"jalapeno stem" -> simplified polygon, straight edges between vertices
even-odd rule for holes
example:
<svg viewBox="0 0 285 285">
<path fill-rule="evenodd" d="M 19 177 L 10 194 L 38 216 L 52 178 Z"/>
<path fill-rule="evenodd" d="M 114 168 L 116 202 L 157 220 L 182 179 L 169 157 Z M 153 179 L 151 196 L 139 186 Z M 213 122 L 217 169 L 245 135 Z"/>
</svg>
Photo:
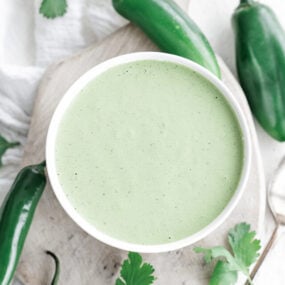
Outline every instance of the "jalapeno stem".
<svg viewBox="0 0 285 285">
<path fill-rule="evenodd" d="M 240 4 L 253 4 L 254 1 L 252 0 L 240 0 Z"/>
<path fill-rule="evenodd" d="M 44 168 L 46 165 L 46 161 L 45 160 L 43 161 L 38 165 Z"/>
<path fill-rule="evenodd" d="M 58 258 L 54 253 L 50 251 L 46 251 L 46 254 L 50 255 L 53 259 L 55 264 L 55 272 L 52 280 L 51 285 L 57 285 L 59 279 L 60 269 L 60 262 Z"/>
<path fill-rule="evenodd" d="M 11 148 L 21 145 L 20 144 L 19 142 L 11 142 L 7 144 L 9 145 L 8 146 Z"/>
<path fill-rule="evenodd" d="M 36 166 L 35 171 L 37 171 L 39 173 L 44 174 L 45 169 L 46 165 L 46 161 L 45 160 L 43 161 L 39 164 Z"/>
</svg>

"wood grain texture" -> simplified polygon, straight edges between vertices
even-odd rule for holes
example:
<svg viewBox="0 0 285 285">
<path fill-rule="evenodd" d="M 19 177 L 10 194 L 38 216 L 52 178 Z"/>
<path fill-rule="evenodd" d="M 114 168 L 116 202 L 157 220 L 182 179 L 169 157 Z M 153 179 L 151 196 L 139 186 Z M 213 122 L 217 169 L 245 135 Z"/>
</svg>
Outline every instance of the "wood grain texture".
<svg viewBox="0 0 285 285">
<path fill-rule="evenodd" d="M 49 284 L 53 270 L 53 264 L 51 259 L 45 255 L 44 250 L 52 250 L 59 256 L 62 264 L 62 271 L 59 284 L 78 285 L 113 285 L 115 278 L 118 274 L 121 261 L 125 258 L 127 253 L 105 245 L 86 234 L 71 220 L 63 210 L 56 199 L 49 184 L 41 200 L 25 246 L 18 270 L 17 275 L 24 284 L 31 285 L 42 285 Z M 44 77 L 39 88 L 30 129 L 27 146 L 25 150 L 23 165 L 36 163 L 45 157 L 45 142 L 48 126 L 53 113 L 58 103 L 70 85 L 86 71 L 101 62 L 114 56 L 131 52 L 157 50 L 155 46 L 134 26 L 128 25 L 98 44 L 92 46 L 86 50 L 49 68 Z M 260 188 L 264 187 L 259 162 L 259 155 L 257 151 L 255 130 L 246 100 L 238 84 L 225 65 L 220 61 L 223 74 L 223 80 L 235 95 L 246 115 L 254 139 L 253 152 L 253 163 L 250 178 L 244 196 L 228 220 L 212 234 L 197 244 L 204 246 L 211 246 L 224 243 L 227 230 L 238 222 L 246 221 L 252 224 L 254 228 L 258 228 L 259 216 Z M 156 285 L 176 285 L 181 284 L 202 285 L 207 284 L 210 268 L 204 264 L 202 257 L 194 253 L 191 246 L 181 250 L 160 254 L 144 254 L 145 258 L 154 264 L 157 278 Z"/>
</svg>

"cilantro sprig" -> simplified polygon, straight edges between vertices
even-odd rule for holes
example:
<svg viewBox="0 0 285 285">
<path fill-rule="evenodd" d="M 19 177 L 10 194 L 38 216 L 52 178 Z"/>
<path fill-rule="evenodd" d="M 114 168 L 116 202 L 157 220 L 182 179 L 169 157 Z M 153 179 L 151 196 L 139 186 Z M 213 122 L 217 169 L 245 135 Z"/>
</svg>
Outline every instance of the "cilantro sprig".
<svg viewBox="0 0 285 285">
<path fill-rule="evenodd" d="M 52 19 L 62 16 L 66 13 L 67 9 L 67 4 L 66 0 L 43 0 L 41 4 L 39 12 L 44 16 L 47 18 Z"/>
<path fill-rule="evenodd" d="M 123 263 L 122 266 L 120 273 L 120 277 L 117 279 L 115 285 L 150 285 L 154 283 L 155 278 L 153 274 L 155 270 L 154 269 L 152 265 L 148 263 L 143 263 L 143 260 L 140 254 L 131 252 L 129 252 L 128 257 Z"/>
<path fill-rule="evenodd" d="M 10 148 L 14 148 L 14 147 L 19 145 L 19 143 L 17 142 L 8 142 L 5 138 L 0 135 L 0 168 L 2 165 L 2 158 L 6 151 Z"/>
<path fill-rule="evenodd" d="M 252 284 L 252 281 L 250 277 L 249 268 L 256 260 L 259 255 L 260 245 L 260 240 L 255 239 L 256 234 L 254 231 L 250 231 L 250 225 L 245 223 L 240 223 L 230 230 L 228 236 L 228 241 L 231 247 L 232 253 L 223 247 L 219 246 L 211 248 L 205 248 L 197 247 L 193 249 L 197 253 L 203 253 L 206 263 L 210 263 L 214 259 L 218 258 L 222 258 L 216 264 L 211 277 L 209 285 L 232 285 L 236 284 L 238 277 L 238 273 L 241 272 L 247 277 L 249 284 Z"/>
</svg>

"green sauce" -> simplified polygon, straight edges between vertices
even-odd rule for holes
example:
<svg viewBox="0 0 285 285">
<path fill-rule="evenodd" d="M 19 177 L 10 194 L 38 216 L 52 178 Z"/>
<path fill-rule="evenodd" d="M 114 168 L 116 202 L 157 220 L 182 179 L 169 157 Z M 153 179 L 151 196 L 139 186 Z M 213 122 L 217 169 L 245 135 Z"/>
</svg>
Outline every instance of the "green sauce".
<svg viewBox="0 0 285 285">
<path fill-rule="evenodd" d="M 139 244 L 150 245 L 172 242 L 182 239 L 200 230 L 214 220 L 223 210 L 234 194 L 239 181 L 243 165 L 243 140 L 240 128 L 233 111 L 220 93 L 213 85 L 198 74 L 185 67 L 173 63 L 156 61 L 139 61 L 133 63 L 123 64 L 107 71 L 89 83 L 71 103 L 61 122 L 57 136 L 56 147 L 56 167 L 60 182 L 71 204 L 83 218 L 101 231 L 117 239 Z"/>
</svg>

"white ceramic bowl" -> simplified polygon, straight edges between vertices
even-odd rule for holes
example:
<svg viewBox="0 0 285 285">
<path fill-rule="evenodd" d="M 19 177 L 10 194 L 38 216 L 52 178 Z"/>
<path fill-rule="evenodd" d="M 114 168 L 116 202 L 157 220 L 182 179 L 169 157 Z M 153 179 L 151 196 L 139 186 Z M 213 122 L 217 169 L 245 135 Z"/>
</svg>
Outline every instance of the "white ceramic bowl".
<svg viewBox="0 0 285 285">
<path fill-rule="evenodd" d="M 98 65 L 87 72 L 82 76 L 71 86 L 62 99 L 56 109 L 50 124 L 46 144 L 46 156 L 47 168 L 50 181 L 55 194 L 58 200 L 69 216 L 84 230 L 89 234 L 99 240 L 109 245 L 120 249 L 137 252 L 145 252 L 149 253 L 164 252 L 181 248 L 192 244 L 205 237 L 215 230 L 218 226 L 222 224 L 236 206 L 242 195 L 248 180 L 251 161 L 251 140 L 249 131 L 244 114 L 238 104 L 233 95 L 223 83 L 223 82 L 207 70 L 199 65 L 191 61 L 181 57 L 164 53 L 154 52 L 139 52 L 116 57 L 106 61 Z M 153 60 L 173 62 L 183 65 L 195 71 L 200 74 L 214 85 L 224 96 L 232 108 L 238 120 L 243 135 L 244 145 L 244 164 L 239 184 L 231 200 L 221 214 L 208 225 L 200 231 L 188 237 L 178 241 L 171 242 L 166 244 L 152 245 L 147 245 L 135 244 L 119 240 L 107 235 L 95 228 L 96 227 L 84 220 L 78 212 L 76 212 L 67 198 L 60 184 L 56 173 L 55 156 L 55 144 L 57 131 L 62 117 L 72 100 L 79 94 L 80 90 L 84 87 L 93 79 L 108 69 L 121 64 L 138 60 Z"/>
</svg>

